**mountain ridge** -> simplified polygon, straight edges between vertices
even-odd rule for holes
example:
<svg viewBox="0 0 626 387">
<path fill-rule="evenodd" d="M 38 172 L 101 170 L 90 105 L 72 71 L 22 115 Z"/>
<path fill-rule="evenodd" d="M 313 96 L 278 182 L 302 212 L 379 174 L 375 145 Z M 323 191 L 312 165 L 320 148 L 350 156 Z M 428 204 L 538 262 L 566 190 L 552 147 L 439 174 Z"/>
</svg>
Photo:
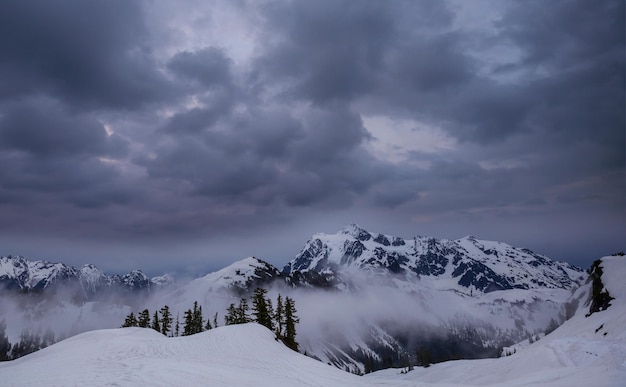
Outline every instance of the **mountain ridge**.
<svg viewBox="0 0 626 387">
<path fill-rule="evenodd" d="M 411 281 L 431 282 L 436 279 L 449 281 L 459 292 L 479 292 L 486 293 L 498 290 L 549 288 L 572 289 L 580 285 L 584 279 L 583 270 L 564 262 L 557 262 L 527 249 L 514 247 L 502 242 L 480 240 L 470 235 L 456 240 L 417 236 L 411 239 L 377 233 L 372 233 L 353 223 L 333 234 L 315 233 L 297 255 L 280 269 L 264 260 L 254 257 L 245 258 L 221 269 L 196 278 L 200 281 L 216 282 L 216 286 L 244 292 L 254 285 L 268 284 L 276 280 L 297 287 L 335 288 L 345 286 L 342 282 L 346 273 L 390 274 Z M 133 291 L 166 286 L 174 282 L 171 276 L 163 275 L 150 278 L 140 270 L 134 270 L 124 275 L 107 275 L 92 264 L 87 264 L 78 269 L 63 263 L 53 263 L 41 260 L 31 261 L 21 256 L 0 256 L 0 288 L 26 291 L 42 291 L 63 282 L 77 282 L 87 294 L 96 294 L 99 290 L 117 287 Z M 256 279 L 249 276 L 244 280 L 239 272 L 253 273 Z"/>
<path fill-rule="evenodd" d="M 553 261 L 528 249 L 516 248 L 502 242 L 486 241 L 469 236 L 456 240 L 451 240 L 417 236 L 410 240 L 399 237 L 370 232 L 354 224 L 342 228 L 337 234 L 315 233 L 297 256 L 283 267 L 283 274 L 315 272 L 332 277 L 340 275 L 342 271 L 354 269 L 375 272 L 382 269 L 395 274 L 412 275 L 416 281 L 424 277 L 439 277 L 456 279 L 460 289 L 464 288 L 474 291 L 487 292 L 506 289 L 527 289 L 543 287 L 569 289 L 579 286 L 584 278 L 583 270 L 567 263 Z"/>
<path fill-rule="evenodd" d="M 61 262 L 50 262 L 42 260 L 29 260 L 19 255 L 0 256 L 0 288 L 25 292 L 53 290 L 57 285 L 73 285 L 78 286 L 88 295 L 92 295 L 102 290 L 116 288 L 132 291 L 141 290 L 147 290 L 155 286 L 160 286 L 169 281 L 161 276 L 151 279 L 140 270 L 135 270 L 123 275 L 107 275 L 92 264 L 86 264 L 78 269 L 74 267 Z"/>
</svg>

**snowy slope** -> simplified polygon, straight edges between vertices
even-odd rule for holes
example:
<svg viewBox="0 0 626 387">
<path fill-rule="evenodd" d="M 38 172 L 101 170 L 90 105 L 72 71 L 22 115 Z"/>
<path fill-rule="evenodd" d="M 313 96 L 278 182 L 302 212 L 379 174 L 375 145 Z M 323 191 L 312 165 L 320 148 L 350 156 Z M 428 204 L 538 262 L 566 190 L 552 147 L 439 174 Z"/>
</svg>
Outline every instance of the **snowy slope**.
<svg viewBox="0 0 626 387">
<path fill-rule="evenodd" d="M 134 328 L 94 331 L 79 335 L 17 360 L 0 364 L 0 386 L 40 386 L 44 385 L 85 386 L 115 385 L 120 386 L 207 386 L 359 386 L 372 385 L 364 379 L 319 362 L 294 352 L 275 340 L 273 333 L 258 324 L 221 327 L 207 332 L 187 337 L 167 338 L 150 329 Z M 396 381 L 382 381 L 376 385 L 399 385 Z"/>
<path fill-rule="evenodd" d="M 218 312 L 221 314 L 226 308 L 230 302 L 234 302 L 242 294 L 249 293 L 256 287 L 267 287 L 276 280 L 284 281 L 282 274 L 276 267 L 255 257 L 247 257 L 224 268 L 193 280 L 178 287 L 172 287 L 160 293 L 159 297 L 162 301 L 171 305 L 182 305 L 186 309 L 195 301 L 199 302 L 204 308 L 212 313 Z"/>
<path fill-rule="evenodd" d="M 586 317 L 589 311 L 588 300 L 591 284 L 586 285 L 578 290 L 572 299 L 579 300 L 576 314 L 553 332 L 525 348 L 510 356 L 497 359 L 475 360 L 462 360 L 436 364 L 428 368 L 418 368 L 406 374 L 399 374 L 399 370 L 384 370 L 365 376 L 375 383 L 396 380 L 426 383 L 455 383 L 473 385 L 505 385 L 510 386 L 533 385 L 568 386 L 624 386 L 626 382 L 626 281 L 626 260 L 622 257 L 604 257 L 601 265 L 604 270 L 602 280 L 606 288 L 614 299 L 609 308 Z"/>
<path fill-rule="evenodd" d="M 191 282 L 189 287 L 204 287 L 206 291 L 229 288 L 234 288 L 244 291 L 252 289 L 256 286 L 271 282 L 274 279 L 281 277 L 280 271 L 270 264 L 255 257 L 249 257 L 236 262 L 218 271 L 206 275 Z"/>
</svg>

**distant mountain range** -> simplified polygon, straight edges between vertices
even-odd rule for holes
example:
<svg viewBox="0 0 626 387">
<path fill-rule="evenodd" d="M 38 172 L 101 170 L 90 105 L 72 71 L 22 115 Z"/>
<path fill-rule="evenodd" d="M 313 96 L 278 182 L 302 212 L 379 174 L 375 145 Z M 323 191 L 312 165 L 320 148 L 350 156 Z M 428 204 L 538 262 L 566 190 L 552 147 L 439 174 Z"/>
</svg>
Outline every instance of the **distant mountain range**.
<svg viewBox="0 0 626 387">
<path fill-rule="evenodd" d="M 78 291 L 83 301 L 108 299 L 109 303 L 118 299 L 114 294 L 123 294 L 125 302 L 132 302 L 132 294 L 141 294 L 143 302 L 152 298 L 154 305 L 168 303 L 173 311 L 183 311 L 196 300 L 210 313 L 223 313 L 226 305 L 239 297 L 248 295 L 258 286 L 270 289 L 270 294 L 288 294 L 295 299 L 302 317 L 301 346 L 310 356 L 342 368 L 375 369 L 401 364 L 405 358 L 427 347 L 435 361 L 456 358 L 497 356 L 503 346 L 510 345 L 532 334 L 543 332 L 550 324 L 561 323 L 568 317 L 567 301 L 587 277 L 583 270 L 564 262 L 557 262 L 526 249 L 516 248 L 504 243 L 480 240 L 471 236 L 455 240 L 416 236 L 410 239 L 370 232 L 352 223 L 335 234 L 315 234 L 282 270 L 256 257 L 245 258 L 222 269 L 182 284 L 175 283 L 167 276 L 149 278 L 137 270 L 122 276 L 108 276 L 91 264 L 78 269 L 59 263 L 27 260 L 18 256 L 0 257 L 0 287 L 10 292 L 48 294 L 66 286 Z"/>
<path fill-rule="evenodd" d="M 347 277 L 358 272 L 379 275 L 390 274 L 408 281 L 418 281 L 436 278 L 454 282 L 456 290 L 462 292 L 472 291 L 487 293 L 498 290 L 551 288 L 572 289 L 579 286 L 584 277 L 581 269 L 567 263 L 555 261 L 526 249 L 516 248 L 501 242 L 483 241 L 470 236 L 457 240 L 449 240 L 418 236 L 409 239 L 369 232 L 354 223 L 343 228 L 336 234 L 315 234 L 305 245 L 301 252 L 281 270 L 262 260 L 253 257 L 247 258 L 219 271 L 206 275 L 203 280 L 216 282 L 216 286 L 246 291 L 257 285 L 280 281 L 292 286 L 321 287 L 341 287 L 347 285 L 344 281 Z M 167 275 L 150 278 L 138 269 L 124 275 L 107 275 L 92 264 L 85 265 L 79 269 L 60 263 L 52 263 L 44 261 L 30 261 L 20 256 L 0 256 L 0 287 L 10 290 L 39 291 L 70 283 L 78 283 L 87 295 L 112 288 L 139 290 L 173 284 L 173 279 Z"/>
<path fill-rule="evenodd" d="M 0 257 L 0 288 L 7 291 L 36 292 L 52 291 L 61 286 L 69 286 L 81 288 L 87 298 L 100 292 L 115 289 L 119 290 L 136 291 L 148 290 L 153 287 L 166 285 L 172 283 L 172 279 L 167 275 L 151 278 L 147 277 L 141 270 L 134 270 L 127 274 L 110 276 L 104 273 L 92 264 L 87 264 L 78 269 L 63 263 L 54 263 L 38 260 L 34 261 L 28 260 L 21 256 L 9 256 Z"/>
</svg>

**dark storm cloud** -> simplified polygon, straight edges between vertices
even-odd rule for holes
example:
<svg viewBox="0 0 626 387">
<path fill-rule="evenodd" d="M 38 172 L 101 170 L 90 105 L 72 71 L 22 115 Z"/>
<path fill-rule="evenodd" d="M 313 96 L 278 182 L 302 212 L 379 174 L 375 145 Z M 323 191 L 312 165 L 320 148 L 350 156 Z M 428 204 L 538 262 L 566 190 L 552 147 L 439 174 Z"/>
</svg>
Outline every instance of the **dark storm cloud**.
<svg viewBox="0 0 626 387">
<path fill-rule="evenodd" d="M 191 185 L 193 193 L 210 196 L 216 195 L 236 201 L 240 200 L 260 205 L 281 202 L 291 206 L 313 205 L 335 199 L 343 204 L 350 203 L 356 195 L 365 194 L 369 187 L 385 179 L 381 171 L 387 167 L 362 150 L 362 145 L 371 139 L 359 116 L 341 106 L 332 108 L 311 110 L 297 119 L 286 110 L 251 109 L 244 113 L 228 115 L 218 124 L 195 109 L 185 113 L 185 117 L 191 119 L 196 130 L 192 135 L 174 137 L 169 144 L 157 150 L 157 158 L 145 161 L 151 177 L 176 181 L 183 181 Z M 181 120 L 179 116 L 173 118 L 168 127 Z"/>
<path fill-rule="evenodd" d="M 0 98 L 12 99 L 19 95 L 44 93 L 55 95 L 76 105 L 94 108 L 134 108 L 148 102 L 161 100 L 173 94 L 172 87 L 156 69 L 156 64 L 150 55 L 150 49 L 143 23 L 139 2 L 115 1 L 72 1 L 68 0 L 38 1 L 4 1 L 0 7 Z"/>
<path fill-rule="evenodd" d="M 108 136 L 102 124 L 91 116 L 67 112 L 56 103 L 48 99 L 37 98 L 20 103 L 10 104 L 4 109 L 3 114 L 0 118 L 0 146 L 6 150 L 15 150 L 27 152 L 33 156 L 44 157 L 93 155 L 104 156 L 123 156 L 126 150 L 127 143 L 116 135 Z"/>
<path fill-rule="evenodd" d="M 452 18 L 442 3 L 423 1 L 418 7 L 410 2 L 384 3 L 373 1 L 355 3 L 350 1 L 288 2 L 275 4 L 266 10 L 269 47 L 259 58 L 258 67 L 271 77 L 289 80 L 293 83 L 286 94 L 308 99 L 318 104 L 323 104 L 339 100 L 350 100 L 376 91 L 392 78 L 404 78 L 407 73 L 413 76 L 412 81 L 424 83 L 426 87 L 433 87 L 439 82 L 449 82 L 442 77 L 453 72 L 454 62 L 440 60 L 449 59 L 442 47 L 450 42 L 439 36 L 431 41 L 428 35 L 415 35 L 412 30 L 416 28 L 437 29 L 439 24 L 448 24 Z M 423 60 L 416 60 L 419 55 Z M 421 49 L 421 53 L 413 54 Z"/>
<path fill-rule="evenodd" d="M 168 68 L 174 73 L 184 78 L 197 82 L 205 88 L 211 88 L 219 86 L 229 86 L 231 83 L 231 70 L 230 72 L 231 61 L 222 50 L 212 47 L 208 47 L 196 52 L 189 52 L 187 51 L 176 54 L 168 63 Z"/>
<path fill-rule="evenodd" d="M 499 233 L 498 221 L 518 218 L 531 227 L 549 218 L 552 226 L 569 223 L 582 213 L 604 231 L 618 223 L 615 215 L 624 209 L 624 2 L 546 1 L 500 3 L 494 20 L 487 11 L 484 25 L 464 25 L 463 7 L 443 1 L 324 1 L 236 2 L 237 17 L 219 11 L 219 1 L 205 9 L 180 2 L 180 14 L 159 16 L 159 12 L 177 12 L 159 2 L 89 1 L 49 1 L 10 1 L 0 4 L 0 207 L 2 233 L 78 236 L 142 241 L 199 239 L 231 234 L 248 235 L 316 218 L 316 225 L 367 219 L 383 233 L 389 227 L 411 234 L 416 224 L 426 227 L 424 234 L 473 232 L 473 228 Z M 389 118 L 387 127 L 377 128 L 373 117 Z M 234 33 L 245 21 L 247 35 Z M 417 128 L 412 131 L 401 129 L 404 121 Z M 208 30 L 222 36 L 201 36 Z M 512 227 L 524 236 L 524 227 Z"/>
<path fill-rule="evenodd" d="M 125 189 L 116 184 L 118 174 L 114 168 L 105 164 L 100 158 L 115 158 L 124 157 L 128 150 L 128 142 L 115 134 L 108 135 L 102 124 L 92 116 L 69 111 L 50 99 L 39 98 L 9 104 L 5 108 L 0 119 L 0 156 L 2 160 L 0 171 L 3 183 L 2 190 L 5 194 L 18 194 L 19 201 L 31 202 L 41 199 L 41 194 L 46 194 L 46 201 L 65 200 L 78 206 L 95 206 L 127 201 L 129 197 Z"/>
</svg>

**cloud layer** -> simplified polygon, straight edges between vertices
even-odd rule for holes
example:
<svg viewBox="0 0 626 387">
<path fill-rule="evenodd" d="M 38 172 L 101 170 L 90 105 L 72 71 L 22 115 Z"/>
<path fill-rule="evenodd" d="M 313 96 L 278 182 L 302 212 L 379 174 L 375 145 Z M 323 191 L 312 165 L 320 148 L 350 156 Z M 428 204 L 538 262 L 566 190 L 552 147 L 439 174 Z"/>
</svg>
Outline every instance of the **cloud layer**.
<svg viewBox="0 0 626 387">
<path fill-rule="evenodd" d="M 77 1 L 11 1 L 0 5 L 0 175 L 0 242 L 13 251 L 83 263 L 97 259 L 104 268 L 126 269 L 128 265 L 170 269 L 178 265 L 208 268 L 250 253 L 280 264 L 294 255 L 312 231 L 332 231 L 353 220 L 382 232 L 408 236 L 422 234 L 455 238 L 472 233 L 486 239 L 499 239 L 582 265 L 621 246 L 625 221 L 625 79 L 624 4 L 620 1 L 495 2 L 423 1 L 362 1 L 182 3 L 173 8 L 168 2 Z M 175 265 L 171 256 L 178 249 L 184 253 Z"/>
</svg>

